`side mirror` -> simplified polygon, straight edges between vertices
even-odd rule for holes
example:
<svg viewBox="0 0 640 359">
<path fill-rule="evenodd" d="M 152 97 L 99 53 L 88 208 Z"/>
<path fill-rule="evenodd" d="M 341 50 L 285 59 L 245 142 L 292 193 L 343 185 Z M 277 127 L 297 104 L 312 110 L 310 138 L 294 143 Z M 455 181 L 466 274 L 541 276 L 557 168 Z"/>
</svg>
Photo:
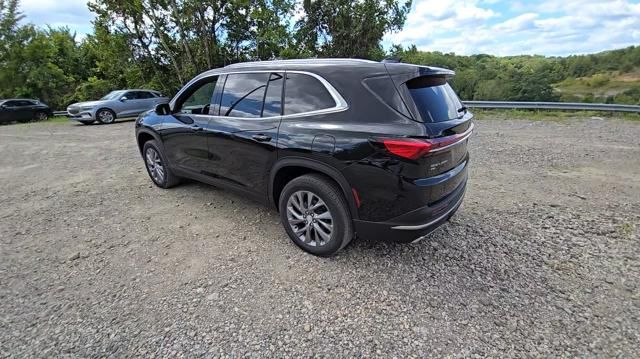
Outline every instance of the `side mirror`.
<svg viewBox="0 0 640 359">
<path fill-rule="evenodd" d="M 169 105 L 170 104 L 164 103 L 160 104 L 158 104 L 155 108 L 155 110 L 156 114 L 161 115 L 167 115 L 171 114 L 171 109 Z"/>
<path fill-rule="evenodd" d="M 120 101 L 123 102 L 129 99 L 125 96 L 124 96 L 120 98 Z"/>
</svg>

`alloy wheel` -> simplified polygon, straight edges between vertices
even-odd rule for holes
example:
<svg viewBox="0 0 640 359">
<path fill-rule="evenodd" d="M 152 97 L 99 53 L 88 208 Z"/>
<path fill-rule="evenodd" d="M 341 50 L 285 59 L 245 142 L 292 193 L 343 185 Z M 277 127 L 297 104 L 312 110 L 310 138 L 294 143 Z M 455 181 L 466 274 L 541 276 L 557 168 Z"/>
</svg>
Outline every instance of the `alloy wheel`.
<svg viewBox="0 0 640 359">
<path fill-rule="evenodd" d="M 100 111 L 98 115 L 98 119 L 103 123 L 109 123 L 113 122 L 114 118 L 113 114 L 112 112 L 107 110 L 102 110 L 104 111 Z"/>
<path fill-rule="evenodd" d="M 161 158 L 157 151 L 151 147 L 146 150 L 145 157 L 148 170 L 155 182 L 159 184 L 163 183 L 165 176 L 165 170 L 163 166 Z"/>
<path fill-rule="evenodd" d="M 333 219 L 330 210 L 324 201 L 316 194 L 310 191 L 297 191 L 290 196 L 287 203 L 287 220 L 293 231 L 300 241 L 307 245 L 315 247 L 320 247 L 329 243 L 333 229 Z"/>
</svg>

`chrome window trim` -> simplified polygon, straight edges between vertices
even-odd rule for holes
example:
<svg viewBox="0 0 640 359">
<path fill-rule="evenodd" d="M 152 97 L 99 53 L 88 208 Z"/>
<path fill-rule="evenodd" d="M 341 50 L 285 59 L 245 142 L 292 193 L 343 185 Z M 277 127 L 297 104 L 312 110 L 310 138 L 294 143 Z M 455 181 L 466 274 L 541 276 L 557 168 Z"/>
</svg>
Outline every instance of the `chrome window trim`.
<svg viewBox="0 0 640 359">
<path fill-rule="evenodd" d="M 346 101 L 333 85 L 327 81 L 324 77 L 312 72 L 299 70 L 283 70 L 274 69 L 268 70 L 251 70 L 243 71 L 241 70 L 228 72 L 223 70 L 215 73 L 208 73 L 205 75 L 194 78 L 178 92 L 170 102 L 170 107 L 173 109 L 178 98 L 189 88 L 195 83 L 204 79 L 212 77 L 236 74 L 259 73 L 291 73 L 302 74 L 314 77 L 321 83 L 330 94 L 334 100 L 335 106 L 330 108 L 293 114 L 285 115 L 262 117 L 238 117 L 214 115 L 206 115 L 214 118 L 237 119 L 251 120 L 262 119 L 285 119 L 319 115 L 345 111 L 350 107 Z"/>
</svg>

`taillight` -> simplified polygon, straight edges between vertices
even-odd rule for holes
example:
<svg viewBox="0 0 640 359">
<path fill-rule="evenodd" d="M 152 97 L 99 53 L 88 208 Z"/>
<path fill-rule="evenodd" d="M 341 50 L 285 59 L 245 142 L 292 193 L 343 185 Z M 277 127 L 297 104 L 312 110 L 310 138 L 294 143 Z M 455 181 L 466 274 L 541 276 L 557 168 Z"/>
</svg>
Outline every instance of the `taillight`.
<svg viewBox="0 0 640 359">
<path fill-rule="evenodd" d="M 410 159 L 416 159 L 421 157 L 426 154 L 430 151 L 432 146 L 429 142 L 421 140 L 406 138 L 408 139 L 382 139 L 382 142 L 387 150 L 391 153 L 398 156 Z"/>
<path fill-rule="evenodd" d="M 472 134 L 473 128 L 473 123 L 465 132 L 458 134 L 430 139 L 404 138 L 385 138 L 377 139 L 375 142 L 382 143 L 388 152 L 401 157 L 414 160 L 434 152 L 440 151 L 455 145 L 464 141 Z"/>
</svg>

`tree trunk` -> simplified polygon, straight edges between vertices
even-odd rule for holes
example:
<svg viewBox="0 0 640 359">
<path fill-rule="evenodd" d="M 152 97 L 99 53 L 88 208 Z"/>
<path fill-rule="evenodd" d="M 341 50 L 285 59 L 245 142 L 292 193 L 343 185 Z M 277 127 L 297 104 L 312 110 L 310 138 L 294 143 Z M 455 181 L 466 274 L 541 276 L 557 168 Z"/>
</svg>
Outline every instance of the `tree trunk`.
<svg viewBox="0 0 640 359">
<path fill-rule="evenodd" d="M 187 60 L 191 63 L 193 67 L 196 72 L 200 71 L 198 64 L 194 62 L 194 58 L 193 58 L 191 50 L 188 44 L 182 21 L 180 19 L 181 15 L 178 8 L 175 0 L 171 0 L 170 2 L 172 9 L 174 20 L 178 29 L 183 47 L 187 56 Z"/>
<path fill-rule="evenodd" d="M 160 27 L 158 23 L 157 18 L 153 10 L 149 11 L 145 11 L 145 13 L 152 23 L 157 36 L 159 41 L 161 45 L 167 53 L 170 58 L 170 61 L 176 73 L 178 79 L 181 85 L 185 84 L 184 83 L 181 71 L 178 65 L 177 60 L 171 49 L 166 42 L 164 38 L 164 34 L 161 32 Z"/>
</svg>

